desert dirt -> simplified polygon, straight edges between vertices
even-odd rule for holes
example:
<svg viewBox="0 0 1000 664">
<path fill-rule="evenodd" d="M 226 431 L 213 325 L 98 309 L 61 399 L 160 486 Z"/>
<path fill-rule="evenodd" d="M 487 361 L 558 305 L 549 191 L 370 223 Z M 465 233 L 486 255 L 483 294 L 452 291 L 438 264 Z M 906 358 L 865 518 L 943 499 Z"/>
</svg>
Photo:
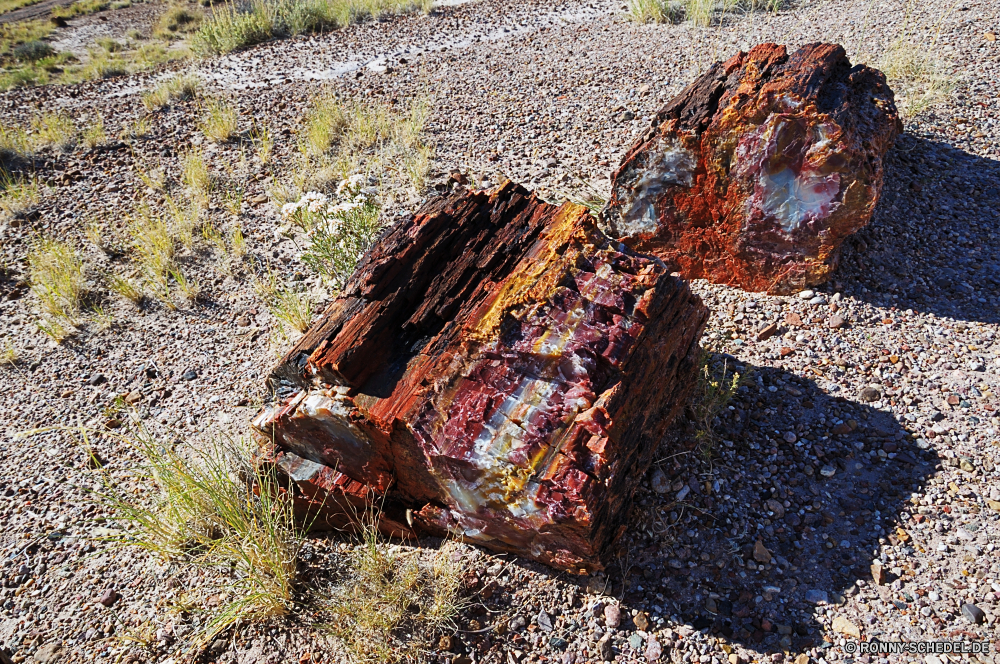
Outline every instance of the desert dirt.
<svg viewBox="0 0 1000 664">
<path fill-rule="evenodd" d="M 695 425 L 679 422 L 637 496 L 617 561 L 599 576 L 579 578 L 463 544 L 474 604 L 460 615 L 457 632 L 426 657 L 432 662 L 667 661 L 677 662 L 1000 661 L 1000 257 L 1000 43 L 1000 6 L 992 0 L 813 0 L 776 13 L 733 14 L 713 27 L 630 23 L 620 3 L 475 0 L 314 36 L 294 38 L 142 74 L 74 85 L 16 89 L 0 94 L 0 116 L 23 124 L 42 111 L 66 111 L 81 128 L 102 115 L 109 137 L 142 116 L 149 119 L 148 135 L 93 148 L 42 151 L 34 163 L 45 188 L 35 216 L 0 221 L 0 330 L 19 358 L 0 367 L 0 644 L 16 662 L 177 662 L 200 617 L 177 608 L 197 588 L 200 572 L 104 541 L 117 525 L 92 497 L 102 472 L 120 478 L 138 459 L 125 442 L 106 434 L 91 438 L 96 465 L 75 435 L 62 430 L 24 437 L 23 432 L 57 425 L 104 431 L 113 399 L 127 395 L 134 419 L 165 444 L 195 445 L 216 435 L 243 436 L 264 395 L 264 377 L 289 343 L 273 336 L 279 325 L 248 283 L 264 263 L 319 293 L 322 286 L 303 264 L 268 190 L 290 167 L 309 97 L 328 89 L 346 98 L 403 108 L 415 97 L 429 102 L 428 140 L 435 146 L 431 185 L 443 186 L 456 168 L 484 188 L 509 178 L 555 199 L 587 180 L 600 188 L 652 113 L 716 60 L 766 40 L 789 45 L 833 40 L 873 65 L 901 36 L 915 34 L 942 59 L 955 88 L 947 98 L 912 118 L 888 158 L 883 196 L 871 225 L 847 241 L 836 277 L 813 293 L 780 298 L 694 281 L 712 313 L 703 341 L 717 365 L 740 372 L 746 381 L 714 423 L 718 441 L 710 455 L 676 453 Z M 242 227 L 250 253 L 233 266 L 208 242 L 198 242 L 178 259 L 203 288 L 198 302 L 172 309 L 152 299 L 140 306 L 105 293 L 110 328 L 90 323 L 60 345 L 37 329 L 39 302 L 29 289 L 26 255 L 38 235 L 55 235 L 78 246 L 94 284 L 100 273 L 130 273 L 129 256 L 101 250 L 85 238 L 86 223 L 96 219 L 110 239 L 127 237 L 127 220 L 141 200 L 163 203 L 136 175 L 135 164 L 178 178 L 178 154 L 199 145 L 215 173 L 235 168 L 246 192 L 237 216 L 215 201 L 205 214 L 220 228 Z M 198 661 L 241 662 L 342 661 L 342 652 L 304 610 L 295 616 L 239 626 L 216 639 Z M 138 96 L 160 79 L 183 69 L 202 78 L 205 93 L 229 97 L 239 106 L 241 132 L 265 119 L 276 138 L 274 162 L 260 165 L 243 139 L 213 144 L 198 130 L 199 102 L 186 100 L 148 114 Z M 893 641 L 986 640 L 993 646 L 985 655 L 850 655 L 844 646 L 856 636 Z M 303 575 L 320 579 L 352 545 L 335 534 L 308 540 Z M 70 43 L 77 33 L 149 27 L 97 15 L 72 20 L 52 36 Z M 401 190 L 386 218 L 413 212 L 427 193 Z M 124 637 L 141 632 L 153 634 L 146 648 Z M 773 322 L 779 333 L 760 341 L 757 333 Z M 110 608 L 99 601 L 109 588 L 116 592 Z M 877 560 L 886 578 L 872 579 Z"/>
</svg>

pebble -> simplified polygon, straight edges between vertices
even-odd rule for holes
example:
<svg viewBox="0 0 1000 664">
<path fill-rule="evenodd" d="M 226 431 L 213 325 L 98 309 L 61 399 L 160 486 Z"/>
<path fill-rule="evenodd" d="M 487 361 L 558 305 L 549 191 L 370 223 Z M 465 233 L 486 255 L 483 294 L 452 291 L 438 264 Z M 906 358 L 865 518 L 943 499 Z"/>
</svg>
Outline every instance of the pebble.
<svg viewBox="0 0 1000 664">
<path fill-rule="evenodd" d="M 974 604 L 968 603 L 964 603 L 961 608 L 962 615 L 969 621 L 975 624 L 982 624 L 985 620 L 985 613 L 979 607 Z"/>
<path fill-rule="evenodd" d="M 650 483 L 651 488 L 658 494 L 666 494 L 670 489 L 670 482 L 666 475 L 660 468 L 655 467 L 651 476 Z"/>
<path fill-rule="evenodd" d="M 609 603 L 604 609 L 605 624 L 612 629 L 617 629 L 621 623 L 621 611 L 619 605 L 615 603 Z"/>
<path fill-rule="evenodd" d="M 542 631 L 549 632 L 553 631 L 553 627 L 550 616 L 543 608 L 536 617 L 536 621 L 539 627 Z"/>
<path fill-rule="evenodd" d="M 828 603 L 828 592 L 817 589 L 811 589 L 805 592 L 804 599 L 808 602 L 814 604 L 824 604 Z"/>
</svg>

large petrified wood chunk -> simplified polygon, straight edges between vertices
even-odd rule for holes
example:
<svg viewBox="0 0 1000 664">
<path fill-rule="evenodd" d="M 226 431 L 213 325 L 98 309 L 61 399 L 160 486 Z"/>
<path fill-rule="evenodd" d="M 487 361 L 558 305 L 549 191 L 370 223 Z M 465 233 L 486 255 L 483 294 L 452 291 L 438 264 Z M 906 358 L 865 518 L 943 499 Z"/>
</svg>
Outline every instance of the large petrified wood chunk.
<svg viewBox="0 0 1000 664">
<path fill-rule="evenodd" d="M 257 417 L 253 426 L 272 443 L 271 457 L 314 503 L 345 512 L 373 503 L 385 506 L 383 527 L 397 535 L 411 527 L 437 533 L 450 532 L 493 549 L 515 552 L 572 571 L 598 570 L 625 523 L 632 495 L 668 425 L 685 403 L 696 369 L 699 337 L 707 316 L 706 307 L 659 260 L 635 254 L 604 235 L 584 208 L 569 203 L 559 207 L 544 203 L 519 186 L 507 184 L 490 193 L 460 191 L 427 203 L 414 217 L 391 228 L 367 254 L 337 300 L 280 364 L 270 379 L 280 397 Z"/>
<path fill-rule="evenodd" d="M 635 250 L 655 254 L 687 278 L 703 278 L 756 291 L 785 293 L 824 282 L 836 265 L 842 240 L 869 222 L 883 186 L 882 158 L 902 129 L 891 92 L 880 72 L 863 65 L 851 66 L 842 46 L 810 43 L 788 56 L 783 46 L 764 44 L 717 64 L 664 107 L 612 177 L 612 196 L 604 212 L 611 234 Z"/>
</svg>

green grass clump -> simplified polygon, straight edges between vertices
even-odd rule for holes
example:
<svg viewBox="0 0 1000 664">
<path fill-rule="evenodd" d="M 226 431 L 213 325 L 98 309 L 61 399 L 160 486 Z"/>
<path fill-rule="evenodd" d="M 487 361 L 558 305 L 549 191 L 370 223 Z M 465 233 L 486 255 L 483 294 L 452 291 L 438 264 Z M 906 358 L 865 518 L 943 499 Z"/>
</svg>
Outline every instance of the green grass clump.
<svg viewBox="0 0 1000 664">
<path fill-rule="evenodd" d="M 272 39 L 298 34 L 341 28 L 349 24 L 394 13 L 401 13 L 418 9 L 429 10 L 427 0 L 254 0 L 242 6 L 231 2 L 215 8 L 210 18 L 204 21 L 196 36 L 195 47 L 205 53 L 223 53 L 237 50 Z"/>
</svg>

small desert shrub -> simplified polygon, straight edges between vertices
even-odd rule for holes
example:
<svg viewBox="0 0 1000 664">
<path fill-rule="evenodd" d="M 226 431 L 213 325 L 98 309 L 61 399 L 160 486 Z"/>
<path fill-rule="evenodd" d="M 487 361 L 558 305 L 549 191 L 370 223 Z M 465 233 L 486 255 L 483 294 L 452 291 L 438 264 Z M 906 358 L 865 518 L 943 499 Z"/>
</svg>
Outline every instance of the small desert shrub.
<svg viewBox="0 0 1000 664">
<path fill-rule="evenodd" d="M 54 55 L 55 51 L 48 43 L 38 40 L 33 40 L 19 45 L 14 48 L 11 54 L 13 58 L 21 62 L 35 62 Z"/>
<path fill-rule="evenodd" d="M 310 245 L 301 259 L 316 272 L 326 278 L 337 288 L 342 288 L 359 261 L 377 238 L 382 228 L 380 220 L 380 209 L 374 203 L 366 202 L 353 209 L 331 215 L 324 224 L 319 224 L 312 235 Z"/>
<path fill-rule="evenodd" d="M 253 282 L 254 290 L 268 308 L 272 315 L 295 331 L 304 333 L 310 326 L 313 315 L 313 304 L 308 293 L 300 292 L 289 286 L 283 284 L 275 273 L 269 270 L 261 277 L 255 278 Z"/>
<path fill-rule="evenodd" d="M 238 111 L 235 106 L 226 100 L 212 98 L 207 100 L 202 118 L 199 127 L 205 136 L 216 142 L 226 142 L 236 134 L 238 126 Z"/>
<path fill-rule="evenodd" d="M 74 146 L 77 140 L 77 131 L 72 119 L 64 113 L 46 113 L 33 119 L 31 125 L 33 131 L 32 140 L 35 145 L 42 146 L 51 146 L 61 150 L 69 150 Z"/>
<path fill-rule="evenodd" d="M 29 274 L 32 290 L 39 299 L 44 312 L 58 324 L 64 323 L 72 326 L 76 321 L 85 287 L 85 279 L 82 260 L 77 256 L 75 250 L 67 243 L 51 238 L 42 238 L 37 241 L 28 256 Z"/>
<path fill-rule="evenodd" d="M 203 580 L 210 585 L 215 578 L 215 593 L 201 593 L 202 598 L 212 594 L 227 598 L 222 606 L 203 607 L 210 617 L 193 636 L 192 648 L 202 647 L 229 626 L 242 621 L 255 621 L 288 614 L 293 608 L 299 556 L 304 540 L 304 528 L 295 522 L 290 496 L 281 488 L 273 472 L 254 464 L 252 447 L 247 441 L 217 440 L 207 445 L 177 447 L 155 439 L 141 427 L 132 437 L 122 438 L 136 450 L 142 462 L 138 468 L 128 471 L 130 478 L 113 477 L 105 470 L 101 501 L 111 509 L 116 523 L 126 532 L 115 540 L 122 546 L 137 546 L 172 562 L 204 570 Z"/>
<path fill-rule="evenodd" d="M 402 547 L 391 547 L 382 541 L 372 516 L 367 515 L 361 527 L 361 543 L 350 551 L 348 568 L 341 582 L 320 605 L 330 616 L 329 630 L 343 643 L 353 662 L 392 663 L 406 661 L 419 661 L 421 654 L 433 648 L 434 640 L 444 632 L 456 629 L 454 619 L 469 602 L 461 597 L 462 577 L 465 571 L 464 556 L 453 543 L 447 542 L 433 554 L 417 549 L 407 550 Z"/>
<path fill-rule="evenodd" d="M 954 77 L 949 75 L 945 63 L 935 54 L 935 49 L 902 37 L 893 44 L 878 62 L 878 67 L 882 70 L 895 93 L 898 107 L 904 117 L 913 117 L 947 98 L 955 88 Z"/>
<path fill-rule="evenodd" d="M 733 398 L 739 388 L 747 380 L 747 375 L 732 371 L 727 361 L 720 361 L 710 353 L 704 352 L 701 358 L 695 391 L 690 408 L 691 418 L 696 427 L 695 438 L 702 455 L 711 456 L 717 441 L 715 430 L 718 425 L 716 419 Z"/>
<path fill-rule="evenodd" d="M 165 107 L 171 102 L 177 100 L 184 100 L 194 98 L 197 94 L 200 84 L 198 77 L 192 74 L 187 74 L 172 77 L 161 82 L 152 89 L 142 93 L 142 101 L 147 110 L 155 110 Z"/>
</svg>

